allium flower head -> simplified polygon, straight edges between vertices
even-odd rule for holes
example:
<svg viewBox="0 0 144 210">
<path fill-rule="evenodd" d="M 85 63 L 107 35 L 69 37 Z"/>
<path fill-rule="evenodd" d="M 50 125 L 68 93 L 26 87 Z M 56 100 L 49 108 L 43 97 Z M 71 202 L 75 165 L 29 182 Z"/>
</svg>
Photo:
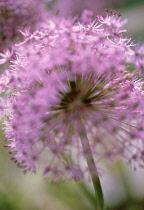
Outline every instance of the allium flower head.
<svg viewBox="0 0 144 210">
<path fill-rule="evenodd" d="M 18 29 L 22 27 L 23 26 L 30 26 L 34 29 L 39 21 L 42 20 L 43 13 L 45 13 L 45 10 L 41 0 L 4 0 L 0 1 L 0 50 L 2 50 L 11 45 L 11 42 L 15 41 L 15 40 L 18 36 Z"/>
<path fill-rule="evenodd" d="M 77 180 L 81 179 L 85 174 L 100 173 L 102 168 L 102 162 L 106 160 L 111 164 L 117 157 L 121 157 L 127 162 L 131 163 L 139 159 L 139 165 L 143 160 L 143 138 L 144 134 L 143 130 L 143 82 L 139 79 L 137 68 L 131 73 L 128 69 L 128 62 L 133 60 L 134 55 L 133 51 L 130 47 L 132 44 L 128 38 L 124 38 L 121 31 L 124 22 L 120 20 L 116 14 L 112 13 L 108 13 L 105 17 L 98 17 L 95 21 L 88 24 L 76 23 L 72 20 L 68 20 L 56 18 L 51 18 L 44 27 L 36 31 L 21 43 L 17 47 L 15 58 L 11 62 L 11 68 L 2 79 L 2 92 L 4 89 L 4 82 L 8 95 L 4 105 L 4 110 L 7 115 L 5 126 L 6 137 L 9 142 L 8 146 L 15 162 L 26 171 L 36 172 L 39 167 L 43 167 L 43 175 L 52 174 L 55 179 L 65 176 Z M 93 161 L 87 166 L 85 159 L 89 162 L 91 155 L 98 167 L 98 171 L 94 169 Z M 106 25 L 105 20 L 113 18 L 112 25 Z M 108 14 L 113 16 L 108 18 Z M 118 25 L 113 26 L 118 21 Z M 118 33 L 113 33 L 114 29 Z"/>
</svg>

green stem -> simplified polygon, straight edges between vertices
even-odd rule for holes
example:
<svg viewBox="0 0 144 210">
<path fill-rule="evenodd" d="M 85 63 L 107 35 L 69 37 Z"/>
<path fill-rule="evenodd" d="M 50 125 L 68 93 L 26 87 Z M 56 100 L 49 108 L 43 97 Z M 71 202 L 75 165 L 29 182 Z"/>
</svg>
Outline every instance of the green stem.
<svg viewBox="0 0 144 210">
<path fill-rule="evenodd" d="M 80 133 L 81 145 L 82 143 L 83 150 L 86 160 L 91 177 L 95 193 L 96 199 L 96 210 L 104 210 L 104 201 L 103 194 L 99 177 L 98 176 L 98 172 L 94 160 L 91 149 L 87 135 L 87 133 L 85 127 L 81 121 L 79 125 Z"/>
</svg>

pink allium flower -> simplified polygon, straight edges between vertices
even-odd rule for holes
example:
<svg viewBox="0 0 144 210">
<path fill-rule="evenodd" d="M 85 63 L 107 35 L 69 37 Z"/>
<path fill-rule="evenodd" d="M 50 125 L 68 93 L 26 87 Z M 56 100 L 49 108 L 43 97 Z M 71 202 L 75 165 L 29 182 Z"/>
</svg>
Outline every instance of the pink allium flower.
<svg viewBox="0 0 144 210">
<path fill-rule="evenodd" d="M 31 26 L 32 29 L 36 28 L 37 23 L 41 20 L 42 20 L 43 14 L 44 13 L 46 13 L 44 7 L 41 0 L 4 0 L 0 1 L 0 50 L 2 50 L 9 46 L 10 45 L 15 41 L 19 34 L 18 29 L 22 27 L 23 26 Z"/>
<path fill-rule="evenodd" d="M 55 179 L 62 177 L 68 177 L 77 180 L 90 173 L 100 173 L 102 168 L 102 162 L 106 161 L 111 164 L 117 157 L 121 157 L 127 162 L 131 163 L 138 159 L 140 164 L 143 162 L 144 141 L 143 108 L 144 104 L 143 81 L 139 80 L 137 68 L 132 73 L 127 70 L 129 62 L 135 60 L 134 51 L 130 48 L 132 44 L 128 37 L 124 38 L 122 27 L 125 21 L 121 21 L 117 14 L 112 13 L 108 13 L 105 17 L 100 16 L 97 20 L 89 24 L 75 23 L 71 20 L 55 18 L 50 18 L 44 27 L 25 37 L 23 42 L 17 46 L 15 57 L 11 62 L 11 67 L 2 78 L 1 91 L 5 89 L 8 94 L 7 99 L 3 104 L 7 119 L 5 122 L 5 129 L 9 150 L 13 155 L 13 160 L 26 171 L 36 172 L 39 167 L 43 167 L 43 175 L 52 174 Z M 98 167 L 98 171 L 96 171 L 93 161 L 87 166 L 85 159 L 89 162 L 91 155 Z M 109 23 L 109 19 L 114 20 Z"/>
</svg>

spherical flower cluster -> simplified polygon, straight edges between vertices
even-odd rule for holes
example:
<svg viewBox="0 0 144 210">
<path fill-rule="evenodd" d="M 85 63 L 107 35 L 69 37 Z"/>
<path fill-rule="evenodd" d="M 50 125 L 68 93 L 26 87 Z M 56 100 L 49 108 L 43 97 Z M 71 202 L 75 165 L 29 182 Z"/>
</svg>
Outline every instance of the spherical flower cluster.
<svg viewBox="0 0 144 210">
<path fill-rule="evenodd" d="M 41 0 L 4 0 L 0 1 L 0 50 L 7 49 L 5 48 L 10 46 L 13 41 L 17 38 L 19 33 L 18 30 L 20 28 L 23 26 L 30 26 L 34 29 L 39 21 L 42 20 L 43 13 L 46 13 L 44 7 Z"/>
<path fill-rule="evenodd" d="M 116 12 L 109 12 L 104 16 L 99 16 L 95 21 L 88 24 L 78 23 L 74 23 L 74 20 L 54 18 L 49 18 L 48 22 L 38 30 L 26 37 L 17 47 L 15 57 L 11 62 L 11 67 L 2 78 L 1 87 L 1 91 L 5 90 L 7 94 L 7 98 L 3 104 L 4 111 L 6 116 L 5 125 L 6 138 L 8 142 L 9 151 L 13 154 L 13 160 L 26 171 L 36 172 L 39 167 L 43 167 L 43 175 L 52 174 L 55 180 L 61 177 L 68 177 L 77 180 L 81 179 L 85 175 L 97 173 L 101 173 L 103 161 L 111 163 L 118 157 L 122 158 L 127 162 L 132 163 L 137 160 L 140 165 L 143 164 L 144 142 L 144 137 L 143 112 L 144 102 L 143 83 L 138 74 L 138 70 L 129 71 L 130 62 L 137 59 L 131 47 L 132 43 L 129 38 L 122 36 L 124 31 L 122 27 L 125 23 Z M 94 162 L 95 162 L 99 170 L 96 170 Z"/>
</svg>

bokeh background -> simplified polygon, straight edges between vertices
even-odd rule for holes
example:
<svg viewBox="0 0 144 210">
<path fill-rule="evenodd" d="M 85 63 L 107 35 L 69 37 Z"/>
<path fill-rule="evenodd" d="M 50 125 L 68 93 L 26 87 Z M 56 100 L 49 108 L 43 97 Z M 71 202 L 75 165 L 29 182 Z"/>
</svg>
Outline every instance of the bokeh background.
<svg viewBox="0 0 144 210">
<path fill-rule="evenodd" d="M 0 210 L 94 210 L 94 196 L 92 187 L 90 183 L 83 182 L 77 183 L 72 182 L 58 183 L 50 183 L 48 179 L 43 179 L 40 171 L 35 175 L 27 174 L 23 174 L 22 170 L 17 167 L 11 160 L 11 156 L 6 148 L 2 147 L 5 143 L 1 123 L 0 132 L 0 206 Z M 137 42 L 143 43 L 144 39 L 144 0 L 70 0 L 46 0 L 45 2 L 48 12 L 55 14 L 59 13 L 61 15 L 66 16 L 70 15 L 80 17 L 83 9 L 91 9 L 95 15 L 103 13 L 105 8 L 111 8 L 120 11 L 122 14 L 122 18 L 129 20 L 125 27 L 128 30 L 127 35 Z M 117 161 L 103 176 L 101 179 L 107 206 L 107 210 L 144 210 L 144 169 L 138 169 L 136 170 L 128 167 L 122 162 Z"/>
</svg>

